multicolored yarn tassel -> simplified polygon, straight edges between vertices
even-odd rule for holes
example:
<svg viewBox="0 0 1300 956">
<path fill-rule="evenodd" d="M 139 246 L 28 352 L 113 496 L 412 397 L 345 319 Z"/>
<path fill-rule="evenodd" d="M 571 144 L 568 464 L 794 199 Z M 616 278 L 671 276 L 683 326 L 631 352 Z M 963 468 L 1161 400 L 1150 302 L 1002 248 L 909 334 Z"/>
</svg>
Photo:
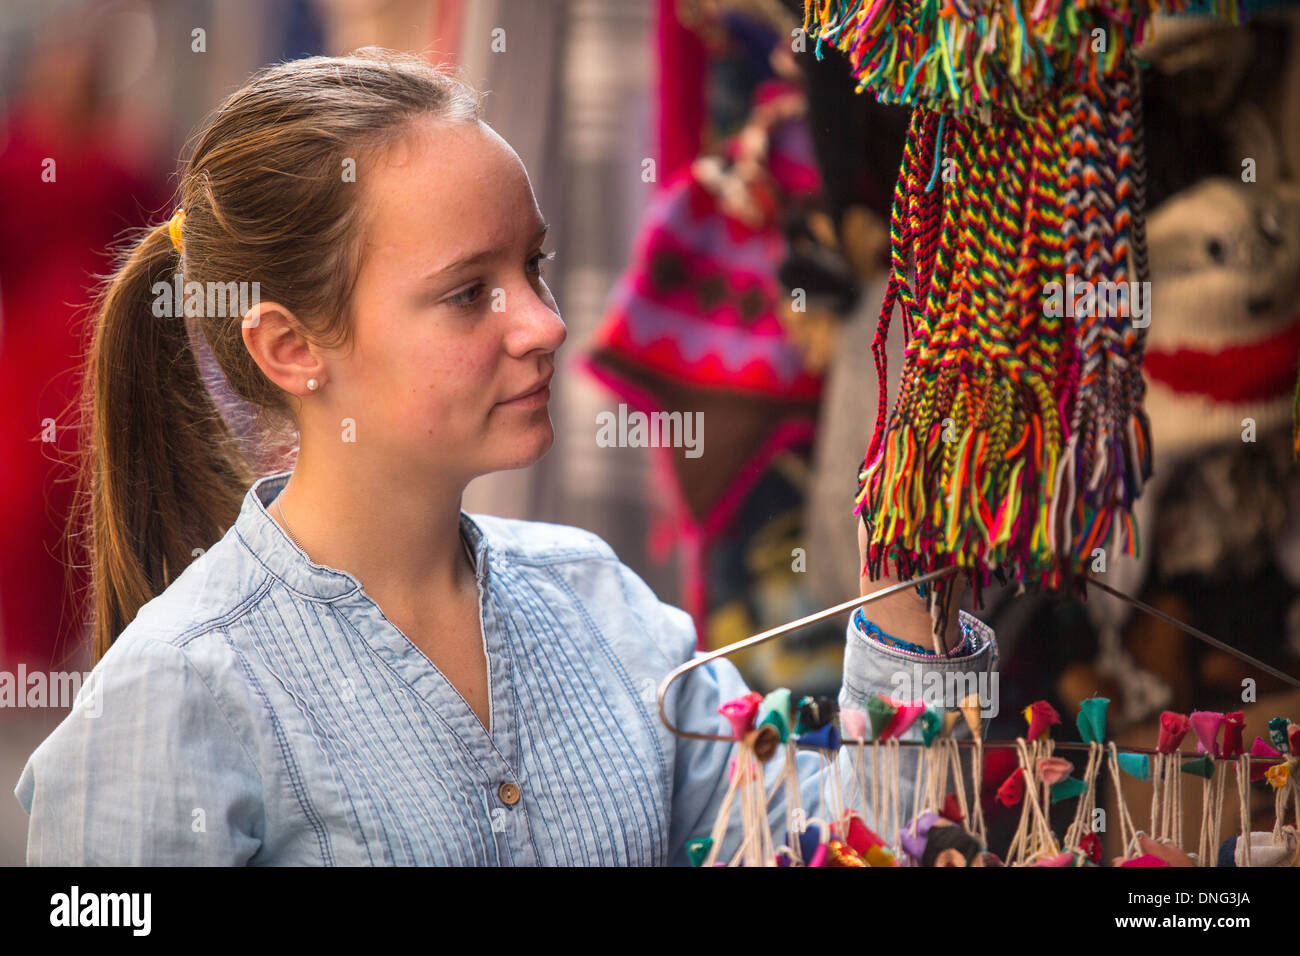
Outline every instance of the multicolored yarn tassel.
<svg viewBox="0 0 1300 956">
<path fill-rule="evenodd" d="M 819 59 L 826 44 L 847 54 L 859 89 L 871 89 L 881 102 L 911 105 L 962 114 L 998 109 L 1014 110 L 1024 120 L 1059 83 L 1080 84 L 1110 75 L 1135 46 L 1146 40 L 1151 18 L 1157 14 L 1197 13 L 1238 21 L 1242 0 L 845 0 L 805 0 L 804 32 L 816 39 Z"/>
<path fill-rule="evenodd" d="M 867 571 L 876 579 L 888 562 L 899 579 L 953 566 L 967 570 L 977 598 L 993 575 L 1047 587 L 1081 587 L 1099 548 L 1138 552 L 1133 506 L 1151 472 L 1149 425 L 1142 408 L 1144 327 L 1150 315 L 1144 219 L 1144 155 L 1138 69 L 1131 50 L 1153 12 L 1214 12 L 1236 20 L 1236 3 L 1143 0 L 870 0 L 806 0 L 805 19 L 818 39 L 847 52 L 861 84 L 885 101 L 915 104 L 891 212 L 891 271 L 873 347 L 880 391 L 876 426 L 861 468 L 855 509 L 868 527 Z M 885 345 L 896 307 L 904 323 L 904 366 L 897 402 L 889 409 Z M 927 591 L 947 608 L 953 577 Z M 1094 29 L 1105 32 L 1106 51 L 1093 53 Z"/>
</svg>

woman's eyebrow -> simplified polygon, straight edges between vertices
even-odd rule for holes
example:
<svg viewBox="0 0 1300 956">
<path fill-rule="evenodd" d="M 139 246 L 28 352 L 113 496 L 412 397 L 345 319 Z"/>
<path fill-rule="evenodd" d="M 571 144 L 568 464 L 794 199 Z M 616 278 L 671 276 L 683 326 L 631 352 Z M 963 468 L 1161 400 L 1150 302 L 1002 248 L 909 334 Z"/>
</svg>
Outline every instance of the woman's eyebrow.
<svg viewBox="0 0 1300 956">
<path fill-rule="evenodd" d="M 482 250 L 459 258 L 443 266 L 436 268 L 422 278 L 426 280 L 436 278 L 442 274 L 469 266 L 475 265 L 492 258 L 498 254 L 500 250 L 492 248 Z M 530 245 L 536 245 L 543 241 L 548 233 L 550 227 L 549 223 L 543 222 L 533 237 Z"/>
</svg>

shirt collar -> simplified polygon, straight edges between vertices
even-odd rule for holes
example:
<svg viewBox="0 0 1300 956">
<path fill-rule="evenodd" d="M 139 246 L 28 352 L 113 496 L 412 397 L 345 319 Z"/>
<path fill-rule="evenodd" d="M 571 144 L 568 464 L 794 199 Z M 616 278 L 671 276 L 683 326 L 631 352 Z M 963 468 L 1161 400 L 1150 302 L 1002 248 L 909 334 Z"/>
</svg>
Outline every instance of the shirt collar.
<svg viewBox="0 0 1300 956">
<path fill-rule="evenodd" d="M 315 563 L 293 543 L 280 525 L 271 516 L 268 510 L 291 476 L 292 471 L 285 471 L 259 478 L 246 493 L 235 527 L 238 536 L 264 567 L 292 589 L 308 597 L 327 600 L 332 600 L 362 589 L 361 582 L 351 573 Z M 478 581 L 482 584 L 487 576 L 489 544 L 482 528 L 462 509 L 460 513 L 460 530 L 474 555 Z"/>
</svg>

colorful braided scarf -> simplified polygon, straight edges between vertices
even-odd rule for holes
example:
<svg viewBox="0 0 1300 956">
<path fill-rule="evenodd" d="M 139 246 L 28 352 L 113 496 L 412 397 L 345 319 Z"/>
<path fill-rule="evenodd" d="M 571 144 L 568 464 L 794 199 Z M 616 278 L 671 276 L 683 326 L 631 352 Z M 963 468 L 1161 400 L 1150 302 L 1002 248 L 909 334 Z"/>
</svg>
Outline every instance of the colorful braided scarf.
<svg viewBox="0 0 1300 956">
<path fill-rule="evenodd" d="M 914 105 L 891 214 L 891 271 L 873 347 L 880 391 L 877 422 L 860 471 L 855 510 L 869 530 L 866 571 L 876 579 L 889 561 L 900 580 L 953 565 L 967 571 L 977 602 L 992 576 L 1047 587 L 1083 588 L 1083 576 L 1117 537 L 1123 553 L 1136 554 L 1139 540 L 1131 509 L 1151 471 L 1149 428 L 1142 406 L 1141 358 L 1150 305 L 1144 225 L 1144 159 L 1138 69 L 1132 53 L 1153 13 L 1191 11 L 1238 17 L 1235 2 L 1125 0 L 805 0 L 805 31 L 845 53 L 859 82 L 883 101 Z M 889 410 L 885 345 L 896 306 L 904 324 L 904 363 L 899 396 Z M 924 592 L 940 603 L 935 629 L 944 628 L 954 577 Z"/>
</svg>

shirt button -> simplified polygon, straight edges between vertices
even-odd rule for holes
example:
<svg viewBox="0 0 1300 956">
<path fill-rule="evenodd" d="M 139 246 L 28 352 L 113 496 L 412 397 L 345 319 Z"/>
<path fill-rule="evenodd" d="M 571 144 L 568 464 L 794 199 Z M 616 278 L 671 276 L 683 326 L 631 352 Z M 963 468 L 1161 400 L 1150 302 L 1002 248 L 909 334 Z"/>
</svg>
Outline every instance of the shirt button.
<svg viewBox="0 0 1300 956">
<path fill-rule="evenodd" d="M 503 803 L 508 806 L 513 806 L 518 802 L 521 796 L 520 788 L 515 783 L 507 781 L 501 784 L 498 790 L 498 796 Z"/>
</svg>

